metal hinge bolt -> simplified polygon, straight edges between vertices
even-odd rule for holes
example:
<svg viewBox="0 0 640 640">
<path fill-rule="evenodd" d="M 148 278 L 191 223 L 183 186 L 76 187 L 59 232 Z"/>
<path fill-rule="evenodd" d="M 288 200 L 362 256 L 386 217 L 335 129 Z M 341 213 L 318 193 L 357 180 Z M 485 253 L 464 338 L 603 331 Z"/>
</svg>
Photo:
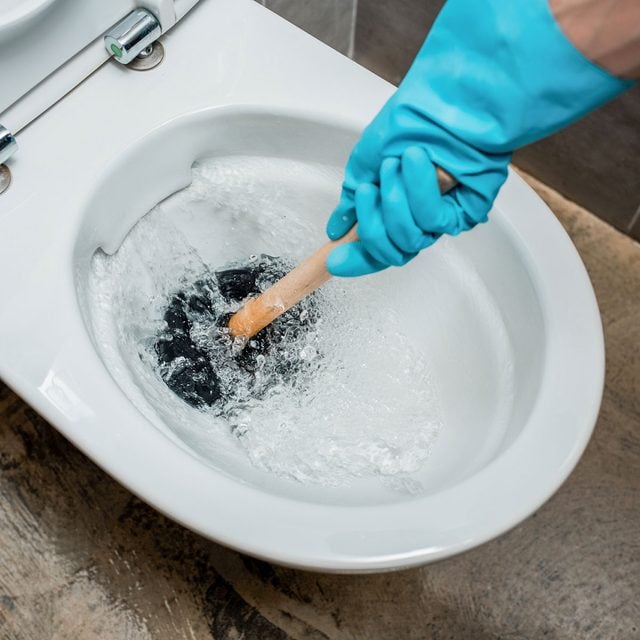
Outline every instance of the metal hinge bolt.
<svg viewBox="0 0 640 640">
<path fill-rule="evenodd" d="M 126 65 L 139 56 L 149 50 L 154 41 L 158 39 L 162 33 L 162 29 L 160 23 L 152 13 L 145 9 L 136 9 L 117 24 L 105 35 L 104 41 L 107 51 L 119 62 Z"/>
<path fill-rule="evenodd" d="M 4 164 L 13 154 L 17 149 L 17 143 L 14 135 L 7 129 L 4 126 L 0 125 L 0 165 Z"/>
<path fill-rule="evenodd" d="M 5 127 L 0 124 L 0 164 L 4 164 L 15 152 L 18 147 L 15 136 Z"/>
</svg>

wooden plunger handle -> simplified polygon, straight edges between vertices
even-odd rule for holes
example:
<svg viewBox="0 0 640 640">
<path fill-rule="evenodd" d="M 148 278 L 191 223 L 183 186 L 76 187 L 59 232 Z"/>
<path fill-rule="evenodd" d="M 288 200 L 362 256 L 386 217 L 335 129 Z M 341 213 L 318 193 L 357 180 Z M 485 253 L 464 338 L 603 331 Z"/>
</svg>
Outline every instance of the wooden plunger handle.
<svg viewBox="0 0 640 640">
<path fill-rule="evenodd" d="M 331 278 L 331 274 L 326 270 L 326 260 L 329 254 L 335 247 L 358 239 L 357 226 L 353 226 L 344 236 L 335 241 L 328 242 L 259 296 L 250 300 L 230 318 L 228 326 L 233 337 L 250 338 Z M 437 177 L 441 193 L 445 193 L 454 187 L 457 183 L 453 177 L 437 166 Z"/>
</svg>

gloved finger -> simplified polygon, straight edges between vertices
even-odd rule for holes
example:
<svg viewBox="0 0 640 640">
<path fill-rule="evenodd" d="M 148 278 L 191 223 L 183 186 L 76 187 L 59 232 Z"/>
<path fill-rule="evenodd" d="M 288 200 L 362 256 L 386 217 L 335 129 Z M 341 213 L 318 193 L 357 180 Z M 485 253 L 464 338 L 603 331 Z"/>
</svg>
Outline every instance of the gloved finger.
<svg viewBox="0 0 640 640">
<path fill-rule="evenodd" d="M 358 235 L 364 248 L 374 259 L 383 264 L 399 266 L 406 262 L 405 254 L 394 245 L 387 234 L 382 217 L 381 202 L 379 188 L 371 184 L 363 184 L 358 187 L 355 198 L 358 223 Z"/>
<path fill-rule="evenodd" d="M 331 240 L 335 240 L 343 236 L 356 222 L 356 213 L 354 195 L 352 191 L 347 188 L 343 188 L 341 198 L 338 204 L 328 219 L 326 227 L 326 233 Z"/>
<path fill-rule="evenodd" d="M 461 231 L 463 226 L 457 208 L 451 206 L 451 199 L 443 198 L 438 185 L 436 168 L 425 149 L 417 146 L 413 146 L 406 149 L 403 154 L 401 166 L 406 195 L 414 221 L 422 231 L 430 233 L 455 235 Z"/>
<path fill-rule="evenodd" d="M 416 224 L 413 218 L 405 190 L 401 169 L 401 161 L 395 157 L 385 159 L 382 164 L 380 174 L 380 192 L 382 204 L 382 217 L 387 233 L 393 244 L 405 253 L 414 253 L 422 247 L 424 232 Z"/>
<path fill-rule="evenodd" d="M 344 183 L 355 191 L 358 186 L 363 183 L 376 183 L 379 171 L 381 158 L 379 154 L 379 134 L 368 126 L 364 131 L 360 139 L 353 149 L 345 166 L 345 172 Z"/>
<path fill-rule="evenodd" d="M 374 273 L 386 269 L 388 265 L 376 261 L 363 247 L 360 241 L 339 245 L 327 256 L 326 265 L 328 270 L 333 276 L 348 277 L 354 277 Z"/>
<path fill-rule="evenodd" d="M 460 232 L 470 230 L 480 222 L 486 220 L 486 215 L 484 220 L 476 220 L 470 216 L 465 208 L 460 202 L 458 198 L 458 193 L 453 194 L 448 194 L 443 197 L 443 210 L 447 211 L 447 215 L 451 222 L 448 229 L 445 233 L 454 236 L 459 234 Z"/>
<path fill-rule="evenodd" d="M 424 233 L 419 243 L 417 248 L 417 252 L 418 252 L 431 246 L 440 238 L 442 234 L 430 233 Z"/>
<path fill-rule="evenodd" d="M 471 186 L 459 185 L 456 189 L 446 196 L 445 200 L 452 200 L 452 206 L 457 207 L 464 221 L 463 228 L 469 229 L 478 224 L 487 221 L 488 215 L 503 181 L 502 176 L 497 172 L 491 176 L 484 176 L 483 190 L 479 191 Z"/>
</svg>

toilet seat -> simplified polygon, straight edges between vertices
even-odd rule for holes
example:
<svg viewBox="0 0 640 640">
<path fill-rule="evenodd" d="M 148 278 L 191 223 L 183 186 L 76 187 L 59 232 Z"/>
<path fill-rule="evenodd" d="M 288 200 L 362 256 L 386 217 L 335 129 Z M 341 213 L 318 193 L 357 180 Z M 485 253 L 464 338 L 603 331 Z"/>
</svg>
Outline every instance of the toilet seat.
<svg viewBox="0 0 640 640">
<path fill-rule="evenodd" d="M 105 37 L 134 10 L 147 12 L 159 32 L 166 34 L 199 0 L 115 0 L 106 3 L 99 0 L 32 0 L 4 7 L 0 17 L 0 77 L 9 78 L 0 95 L 0 126 L 15 134 L 44 112 L 106 62 L 112 54 L 106 45 Z M 0 162 L 5 161 L 7 155 L 0 146 Z"/>
<path fill-rule="evenodd" d="M 189 174 L 164 172 L 162 158 L 154 157 L 147 167 L 140 160 L 140 148 L 166 149 L 167 159 L 174 153 L 174 134 L 187 125 L 197 127 L 228 113 L 294 115 L 358 131 L 371 119 L 394 88 L 249 0 L 203 0 L 162 40 L 167 52 L 162 65 L 148 73 L 136 73 L 110 61 L 20 133 L 20 152 L 11 159 L 13 186 L 0 197 L 0 377 L 87 455 L 129 489 L 162 512 L 203 535 L 250 554 L 294 566 L 325 570 L 358 571 L 407 567 L 449 556 L 485 541 L 515 525 L 546 500 L 570 472 L 585 447 L 597 415 L 603 382 L 603 345 L 595 298 L 580 259 L 554 217 L 517 175 L 511 174 L 497 204 L 496 223 L 512 229 L 531 255 L 549 257 L 530 269 L 546 306 L 545 331 L 549 339 L 545 365 L 549 369 L 529 421 L 540 428 L 525 430 L 507 451 L 474 477 L 436 494 L 394 504 L 360 507 L 325 505 L 267 494 L 205 466 L 157 430 L 127 399 L 101 361 L 85 325 L 76 288 L 77 238 L 85 222 L 87 205 L 105 194 L 96 193 L 96 182 L 135 164 L 138 189 L 129 184 L 131 210 L 104 248 L 113 252 L 130 226 L 159 200 L 143 186 L 161 177 L 166 196 L 189 183 Z M 573 391 L 567 388 L 567 359 L 574 370 L 586 372 Z M 544 437 L 562 427 L 555 448 L 544 447 Z M 508 484 L 495 479 L 513 477 Z M 576 327 L 573 312 L 582 320 Z M 110 228 L 104 219 L 95 223 Z"/>
</svg>

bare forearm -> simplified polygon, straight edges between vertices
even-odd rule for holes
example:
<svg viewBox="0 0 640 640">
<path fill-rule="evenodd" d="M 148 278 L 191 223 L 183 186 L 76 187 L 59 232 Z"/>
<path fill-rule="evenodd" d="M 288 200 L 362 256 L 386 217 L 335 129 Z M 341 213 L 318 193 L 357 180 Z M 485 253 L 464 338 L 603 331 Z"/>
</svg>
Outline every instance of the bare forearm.
<svg viewBox="0 0 640 640">
<path fill-rule="evenodd" d="M 640 77 L 640 0 L 549 0 L 550 6 L 561 28 L 574 45 L 591 60 L 618 76 L 633 78 Z"/>
</svg>

